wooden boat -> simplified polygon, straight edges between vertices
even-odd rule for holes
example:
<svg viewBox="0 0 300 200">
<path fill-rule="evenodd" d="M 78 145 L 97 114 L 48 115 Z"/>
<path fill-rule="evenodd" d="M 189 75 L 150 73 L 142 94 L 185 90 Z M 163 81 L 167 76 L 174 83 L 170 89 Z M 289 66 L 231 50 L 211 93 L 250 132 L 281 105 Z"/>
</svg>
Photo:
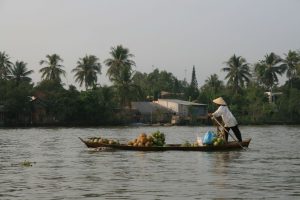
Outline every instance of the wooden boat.
<svg viewBox="0 0 300 200">
<path fill-rule="evenodd" d="M 190 147 L 181 146 L 181 144 L 168 144 L 164 146 L 153 146 L 147 147 L 143 146 L 139 147 L 135 146 L 131 146 L 124 144 L 113 145 L 105 144 L 94 142 L 87 141 L 81 138 L 78 138 L 89 148 L 100 148 L 114 150 L 119 150 L 140 151 L 222 151 L 239 150 L 244 149 L 248 147 L 251 140 L 251 139 L 244 140 L 243 142 L 239 143 L 234 141 L 218 146 L 208 145 L 204 146 Z"/>
</svg>

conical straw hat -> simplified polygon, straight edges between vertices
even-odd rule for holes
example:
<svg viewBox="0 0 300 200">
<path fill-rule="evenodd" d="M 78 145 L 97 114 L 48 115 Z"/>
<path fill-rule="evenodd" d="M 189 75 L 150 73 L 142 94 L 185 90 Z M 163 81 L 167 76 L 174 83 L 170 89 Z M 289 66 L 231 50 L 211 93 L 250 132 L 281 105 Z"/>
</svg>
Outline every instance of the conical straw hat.
<svg viewBox="0 0 300 200">
<path fill-rule="evenodd" d="M 223 98 L 221 97 L 217 98 L 212 101 L 216 104 L 221 105 L 227 105 Z"/>
</svg>

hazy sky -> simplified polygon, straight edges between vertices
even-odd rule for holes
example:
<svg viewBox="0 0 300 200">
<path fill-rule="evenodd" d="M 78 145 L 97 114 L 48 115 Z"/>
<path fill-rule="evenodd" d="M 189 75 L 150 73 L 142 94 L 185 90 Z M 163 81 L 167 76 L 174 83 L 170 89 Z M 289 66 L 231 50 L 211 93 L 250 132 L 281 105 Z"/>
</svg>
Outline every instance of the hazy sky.
<svg viewBox="0 0 300 200">
<path fill-rule="evenodd" d="M 192 66 L 195 65 L 198 84 L 202 85 L 207 77 L 214 73 L 219 75 L 222 80 L 225 74 L 221 70 L 225 62 L 234 54 L 244 57 L 250 64 L 262 59 L 266 54 L 272 52 L 282 56 L 290 50 L 300 50 L 300 0 L 295 0 L 0 0 L 0 51 L 5 51 L 10 57 L 12 61 L 21 60 L 28 63 L 27 67 L 34 70 L 33 81 L 38 83 L 41 75 L 38 71 L 41 67 L 38 63 L 48 54 L 58 53 L 64 60 L 63 64 L 68 75 L 63 81 L 67 84 L 74 84 L 74 79 L 71 71 L 76 65 L 78 59 L 88 54 L 92 54 L 98 57 L 102 63 L 109 57 L 110 48 L 120 44 L 129 49 L 131 53 L 135 55 L 134 59 L 137 65 L 136 70 L 149 73 L 155 68 L 173 73 L 178 79 L 182 80 L 186 77 L 190 82 Z M 106 66 L 102 64 L 102 74 L 99 78 L 101 84 L 110 84 L 106 76 Z"/>
</svg>

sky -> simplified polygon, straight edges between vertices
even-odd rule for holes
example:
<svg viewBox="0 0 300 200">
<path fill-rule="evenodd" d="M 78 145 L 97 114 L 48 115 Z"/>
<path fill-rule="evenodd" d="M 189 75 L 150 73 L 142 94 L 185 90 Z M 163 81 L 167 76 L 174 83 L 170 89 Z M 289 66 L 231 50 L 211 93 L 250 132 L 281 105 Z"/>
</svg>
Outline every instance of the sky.
<svg viewBox="0 0 300 200">
<path fill-rule="evenodd" d="M 195 66 L 197 80 L 199 86 L 203 85 L 206 79 L 213 74 L 217 74 L 223 81 L 226 74 L 220 70 L 225 66 L 225 62 L 234 54 L 244 57 L 248 63 L 253 64 L 263 59 L 265 55 L 273 52 L 282 57 L 290 50 L 300 50 L 300 0 L 294 0 L 25 0 L 0 0 L 0 51 L 8 54 L 12 62 L 19 60 L 27 63 L 27 68 L 35 70 L 31 77 L 35 83 L 41 81 L 41 73 L 38 72 L 41 67 L 39 61 L 45 59 L 46 55 L 59 54 L 64 60 L 63 64 L 67 75 L 62 80 L 66 85 L 73 84 L 79 86 L 74 81 L 74 74 L 70 71 L 75 68 L 78 60 L 86 55 L 96 55 L 102 64 L 102 73 L 98 78 L 101 85 L 111 85 L 106 75 L 107 66 L 103 65 L 104 60 L 110 57 L 109 53 L 112 47 L 119 45 L 128 48 L 133 55 L 136 63 L 134 70 L 149 73 L 156 68 L 173 73 L 178 79 L 190 81 L 193 66 Z"/>
</svg>

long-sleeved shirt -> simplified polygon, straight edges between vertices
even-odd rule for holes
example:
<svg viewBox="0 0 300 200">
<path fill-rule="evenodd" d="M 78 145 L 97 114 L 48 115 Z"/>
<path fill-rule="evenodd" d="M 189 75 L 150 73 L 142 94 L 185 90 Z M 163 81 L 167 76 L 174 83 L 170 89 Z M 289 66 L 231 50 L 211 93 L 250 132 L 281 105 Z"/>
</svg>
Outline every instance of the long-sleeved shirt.
<svg viewBox="0 0 300 200">
<path fill-rule="evenodd" d="M 227 106 L 219 106 L 219 108 L 213 113 L 211 114 L 215 117 L 219 117 L 221 116 L 223 121 L 225 125 L 225 127 L 233 127 L 237 125 L 238 124 L 237 121 L 233 115 L 230 111 Z"/>
</svg>

